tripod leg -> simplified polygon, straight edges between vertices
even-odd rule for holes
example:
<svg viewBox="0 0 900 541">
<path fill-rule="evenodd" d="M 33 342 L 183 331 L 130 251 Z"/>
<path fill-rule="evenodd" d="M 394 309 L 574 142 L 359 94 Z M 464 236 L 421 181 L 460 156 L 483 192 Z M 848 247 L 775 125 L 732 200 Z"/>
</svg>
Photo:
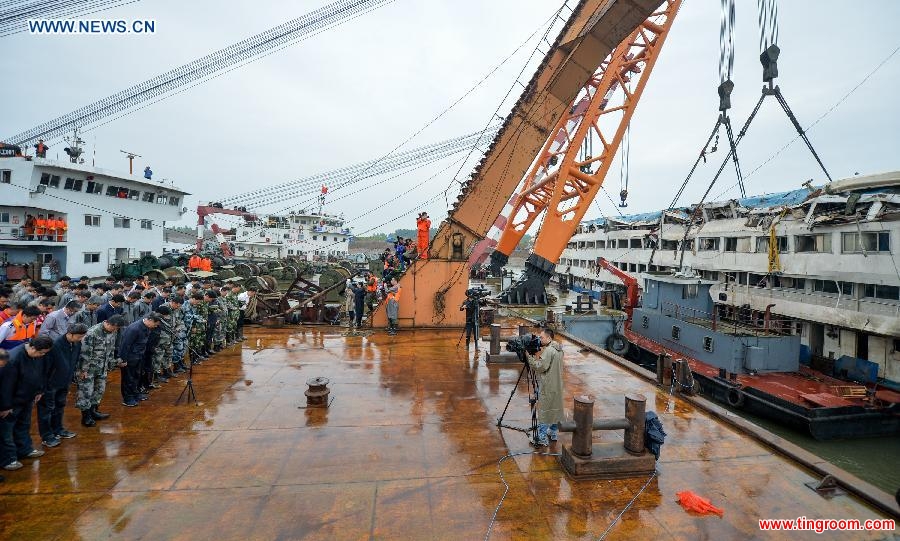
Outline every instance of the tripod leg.
<svg viewBox="0 0 900 541">
<path fill-rule="evenodd" d="M 497 427 L 501 426 L 504 418 L 512 399 L 523 376 L 529 365 L 525 364 L 522 369 L 517 380 L 515 385 L 513 387 L 508 400 L 501 415 L 497 421 Z"/>
</svg>

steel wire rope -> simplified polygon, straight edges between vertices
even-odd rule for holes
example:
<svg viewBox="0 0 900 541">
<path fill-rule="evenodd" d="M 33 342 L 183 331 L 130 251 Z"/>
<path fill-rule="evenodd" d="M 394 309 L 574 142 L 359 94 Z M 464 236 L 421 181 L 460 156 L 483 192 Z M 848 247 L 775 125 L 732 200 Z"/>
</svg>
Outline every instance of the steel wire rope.
<svg viewBox="0 0 900 541">
<path fill-rule="evenodd" d="M 881 61 L 881 62 L 858 82 L 858 83 L 835 102 L 803 131 L 808 132 L 834 111 L 841 105 L 887 63 L 900 51 L 899 45 Z M 744 179 L 751 177 L 763 167 L 768 164 L 799 139 L 802 137 L 798 134 L 777 150 L 765 160 L 754 168 Z M 718 199 L 736 186 L 736 184 L 727 188 L 715 197 Z"/>
<path fill-rule="evenodd" d="M 448 112 L 476 89 L 499 69 L 503 65 L 507 62 L 543 28 L 546 24 L 551 23 L 551 27 L 545 32 L 545 36 L 552 27 L 552 22 L 558 15 L 561 10 L 561 7 L 554 15 L 543 22 L 511 53 L 506 57 L 486 75 L 449 106 L 428 122 L 421 128 L 408 137 L 386 154 L 374 161 L 377 163 L 391 155 L 396 151 L 421 133 Z M 480 133 L 480 138 L 484 136 L 494 117 L 502 104 L 501 102 L 485 128 Z M 518 77 L 507 93 L 507 97 L 518 82 Z M 277 212 L 284 212 L 298 206 L 292 206 Z M 530 61 L 534 54 L 534 50 L 525 65 Z M 452 186 L 452 183 L 456 181 L 455 177 L 447 187 Z M 352 184 L 357 180 L 351 179 L 348 184 Z M 539 47 L 539 45 L 535 47 L 535 52 Z M 467 159 L 471 156 L 471 150 Z M 477 147 L 477 142 L 473 148 Z M 444 193 L 446 199 L 446 189 Z M 523 65 L 523 72 L 525 68 Z"/>
<path fill-rule="evenodd" d="M 143 101 L 174 89 L 176 84 L 185 84 L 207 76 L 230 66 L 239 67 L 269 55 L 264 53 L 270 49 L 269 54 L 330 28 L 336 27 L 366 13 L 389 4 L 395 0 L 339 0 L 323 7 L 219 50 L 112 95 L 11 137 L 6 140 L 24 144 L 36 139 L 40 135 L 49 139 L 61 135 L 63 128 L 80 121 L 95 122 L 106 116 L 113 115 L 127 108 L 131 108 Z M 307 32 L 297 36 L 297 32 Z M 216 77 L 207 77 L 206 81 Z"/>
</svg>

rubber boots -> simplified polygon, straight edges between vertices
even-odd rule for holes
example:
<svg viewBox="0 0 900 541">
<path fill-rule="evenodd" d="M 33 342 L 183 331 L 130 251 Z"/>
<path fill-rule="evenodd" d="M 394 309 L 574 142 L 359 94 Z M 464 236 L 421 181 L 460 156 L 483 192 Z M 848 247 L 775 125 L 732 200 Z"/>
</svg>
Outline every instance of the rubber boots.
<svg viewBox="0 0 900 541">
<path fill-rule="evenodd" d="M 92 409 L 82 410 L 82 416 L 81 425 L 88 427 L 96 426 L 96 422 L 92 414 Z"/>
<path fill-rule="evenodd" d="M 104 420 L 109 418 L 111 414 L 99 412 L 98 406 L 93 406 L 90 410 L 91 415 L 94 420 Z"/>
</svg>

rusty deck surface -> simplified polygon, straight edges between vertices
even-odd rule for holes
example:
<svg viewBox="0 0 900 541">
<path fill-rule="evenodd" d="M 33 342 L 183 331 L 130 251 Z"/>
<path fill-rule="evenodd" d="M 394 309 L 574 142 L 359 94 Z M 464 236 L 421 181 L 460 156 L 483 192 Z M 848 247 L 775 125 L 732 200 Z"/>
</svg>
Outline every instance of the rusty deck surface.
<svg viewBox="0 0 900 541">
<path fill-rule="evenodd" d="M 78 426 L 74 408 L 67 411 L 66 426 L 79 434 L 17 472 L 4 472 L 7 481 L 0 484 L 0 539 L 329 539 L 483 539 L 504 489 L 497 474 L 499 459 L 511 453 L 532 451 L 523 433 L 494 426 L 519 374 L 519 366 L 488 366 L 457 349 L 458 331 L 406 331 L 397 335 L 343 336 L 341 328 L 323 328 L 248 329 L 243 349 L 231 348 L 198 367 L 194 378 L 200 405 L 173 406 L 184 379 L 168 384 L 135 409 L 120 406 L 117 376 L 112 377 L 102 409 L 113 415 L 93 428 Z M 812 532 L 759 532 L 758 518 L 842 518 L 863 520 L 885 516 L 848 495 L 826 500 L 803 485 L 816 480 L 810 473 L 751 439 L 595 355 L 566 342 L 566 407 L 570 414 L 573 395 L 587 393 L 596 396 L 595 416 L 622 416 L 625 392 L 643 393 L 649 410 L 657 411 L 669 435 L 658 464 L 659 474 L 609 532 L 607 539 L 823 539 Z M 554 457 L 525 454 L 504 461 L 501 468 L 510 487 L 490 539 L 597 539 L 648 479 L 570 482 Z M 677 504 L 675 493 L 692 489 L 724 510 L 724 518 L 689 515 Z M 307 379 L 318 376 L 330 377 L 333 402 L 329 409 L 303 409 Z M 530 418 L 524 383 L 514 397 L 505 421 L 524 426 Z M 893 532 L 826 533 L 824 538 L 891 539 Z M 620 431 L 604 434 L 603 441 L 621 441 Z"/>
</svg>

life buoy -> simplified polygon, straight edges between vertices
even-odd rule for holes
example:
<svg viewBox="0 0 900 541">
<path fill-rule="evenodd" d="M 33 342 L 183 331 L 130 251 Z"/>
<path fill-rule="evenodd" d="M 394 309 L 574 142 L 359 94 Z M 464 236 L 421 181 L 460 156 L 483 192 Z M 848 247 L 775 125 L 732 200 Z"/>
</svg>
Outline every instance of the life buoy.
<svg viewBox="0 0 900 541">
<path fill-rule="evenodd" d="M 739 408 L 743 406 L 745 400 L 744 393 L 740 389 L 736 388 L 730 388 L 726 394 L 726 400 L 729 405 L 735 408 Z"/>
<path fill-rule="evenodd" d="M 606 349 L 620 356 L 625 356 L 628 352 L 630 348 L 630 343 L 625 336 L 617 333 L 613 333 L 606 339 Z"/>
</svg>

